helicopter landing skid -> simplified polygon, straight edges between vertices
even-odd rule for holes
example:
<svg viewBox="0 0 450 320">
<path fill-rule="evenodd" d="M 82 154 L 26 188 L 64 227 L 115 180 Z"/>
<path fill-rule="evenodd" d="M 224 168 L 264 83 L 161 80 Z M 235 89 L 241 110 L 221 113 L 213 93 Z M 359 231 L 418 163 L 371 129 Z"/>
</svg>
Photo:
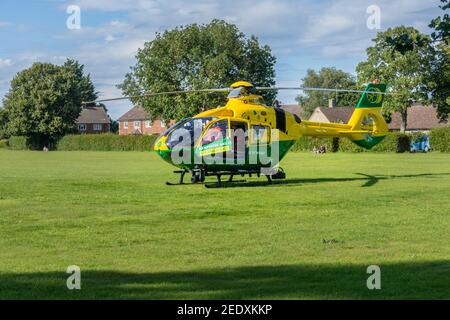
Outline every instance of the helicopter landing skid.
<svg viewBox="0 0 450 320">
<path fill-rule="evenodd" d="M 186 169 L 184 170 L 173 171 L 175 172 L 173 173 L 180 174 L 180 178 L 178 183 L 176 183 L 166 182 L 166 185 L 171 186 L 185 185 L 198 184 L 203 183 L 205 180 L 205 176 L 206 176 L 205 171 L 206 170 L 202 169 L 189 170 Z M 184 178 L 187 173 L 191 173 L 191 183 L 184 183 Z"/>
<path fill-rule="evenodd" d="M 204 183 L 206 177 L 213 176 L 217 178 L 217 183 L 204 184 L 206 188 L 217 187 L 221 187 L 225 184 L 242 183 L 247 181 L 243 180 L 234 180 L 234 177 L 238 176 L 245 177 L 247 174 L 251 179 L 254 174 L 259 178 L 263 175 L 260 170 L 249 170 L 227 171 L 220 171 L 208 172 L 204 169 L 197 169 L 193 170 L 183 170 L 173 171 L 177 174 L 180 174 L 180 178 L 178 183 L 174 183 L 166 182 L 166 185 L 171 186 L 188 185 Z M 286 178 L 285 172 L 279 167 L 278 170 L 275 174 L 269 175 L 264 175 L 267 179 L 268 184 L 271 185 L 273 182 L 273 180 L 282 180 Z M 184 183 L 184 178 L 187 173 L 191 173 L 191 183 Z M 228 179 L 225 181 L 221 178 L 226 177 L 227 175 Z"/>
<path fill-rule="evenodd" d="M 179 183 L 176 183 L 166 182 L 166 185 L 170 186 L 185 185 L 184 180 L 185 174 L 189 172 L 188 170 L 182 170 L 178 171 L 174 171 L 174 173 L 179 174 L 180 174 L 180 176 Z"/>
<path fill-rule="evenodd" d="M 267 184 L 269 185 L 273 184 L 273 180 L 282 180 L 286 178 L 285 172 L 279 167 L 278 170 L 275 174 L 270 175 L 266 175 L 262 174 L 260 170 L 243 170 L 228 172 L 220 172 L 208 173 L 207 176 L 216 176 L 217 179 L 217 183 L 205 183 L 205 187 L 210 188 L 220 187 L 224 187 L 227 185 L 239 183 L 244 183 L 248 181 L 244 180 L 233 180 L 234 177 L 237 176 L 245 177 L 247 174 L 251 179 L 254 174 L 258 177 L 265 176 L 267 179 Z M 225 183 L 222 179 L 222 176 L 230 176 Z"/>
</svg>

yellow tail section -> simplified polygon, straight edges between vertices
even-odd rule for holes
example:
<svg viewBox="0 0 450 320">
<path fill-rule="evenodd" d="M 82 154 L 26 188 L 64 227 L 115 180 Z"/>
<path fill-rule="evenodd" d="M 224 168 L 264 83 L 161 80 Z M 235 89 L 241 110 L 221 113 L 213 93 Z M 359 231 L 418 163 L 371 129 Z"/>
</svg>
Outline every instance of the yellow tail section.
<svg viewBox="0 0 450 320">
<path fill-rule="evenodd" d="M 300 130 L 301 135 L 307 136 L 328 137 L 346 137 L 356 144 L 369 150 L 382 141 L 388 132 L 388 127 L 382 115 L 381 109 L 384 98 L 384 94 L 386 87 L 384 84 L 369 84 L 361 97 L 351 118 L 347 124 L 327 123 L 303 121 Z"/>
</svg>

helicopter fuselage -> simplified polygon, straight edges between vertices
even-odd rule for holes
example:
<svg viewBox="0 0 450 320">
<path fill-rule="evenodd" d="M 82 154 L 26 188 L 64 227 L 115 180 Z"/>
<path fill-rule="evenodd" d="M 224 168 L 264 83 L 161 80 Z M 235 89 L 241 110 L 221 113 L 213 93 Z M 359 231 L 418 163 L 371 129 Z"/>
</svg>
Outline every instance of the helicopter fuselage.
<svg viewBox="0 0 450 320">
<path fill-rule="evenodd" d="M 241 97 L 229 99 L 228 103 L 224 106 L 201 113 L 192 118 L 186 119 L 175 125 L 160 136 L 154 147 L 156 152 L 166 161 L 180 168 L 190 170 L 200 166 L 207 167 L 209 171 L 230 170 L 254 170 L 259 168 L 276 166 L 285 156 L 297 140 L 302 136 L 346 137 L 356 142 L 360 141 L 362 146 L 368 147 L 379 142 L 385 135 L 386 128 L 382 128 L 382 123 L 377 122 L 365 127 L 355 120 L 362 117 L 366 109 L 355 109 L 354 121 L 348 124 L 326 123 L 303 121 L 297 116 L 278 108 L 271 107 L 264 105 L 260 96 L 254 95 L 249 95 Z M 197 121 L 202 124 L 201 133 L 194 137 L 190 144 L 183 147 L 184 158 L 189 160 L 181 163 L 174 161 L 172 144 L 168 142 L 177 130 L 190 121 Z M 245 148 L 245 154 L 236 155 L 237 151 L 233 149 L 233 142 L 229 132 L 224 134 L 219 141 L 209 142 L 204 139 L 219 123 L 223 129 L 228 129 L 230 133 L 237 129 L 242 129 L 246 133 Z M 224 153 L 220 161 L 210 163 L 204 161 L 204 157 Z M 255 134 L 255 130 L 261 130 L 265 133 L 259 136 Z M 371 142 L 367 141 L 366 134 L 371 133 Z M 267 161 L 267 154 L 272 154 L 271 161 Z M 272 152 L 276 146 L 277 150 L 275 157 Z M 266 154 L 260 155 L 261 150 Z M 180 148 L 175 152 L 180 153 Z"/>
<path fill-rule="evenodd" d="M 225 107 L 221 107 L 201 113 L 190 119 L 186 119 L 165 132 L 155 144 L 155 151 L 166 161 L 182 169 L 193 169 L 199 166 L 207 166 L 208 170 L 216 171 L 223 170 L 254 170 L 263 167 L 272 167 L 280 162 L 301 134 L 301 122 L 300 118 L 281 109 L 269 107 L 263 104 L 260 96 L 254 95 L 250 95 L 243 97 L 230 99 Z M 197 121 L 201 122 L 205 119 L 209 119 L 201 132 L 200 137 L 195 137 L 190 146 L 184 146 L 183 152 L 189 154 L 190 161 L 179 163 L 173 162 L 173 149 L 168 141 L 177 129 L 181 128 L 184 121 Z M 220 141 L 216 141 L 205 144 L 205 136 L 214 129 L 214 124 L 223 123 L 222 128 L 227 130 L 221 137 Z M 232 141 L 233 130 L 242 130 L 245 135 L 244 150 L 238 155 L 237 149 L 233 150 L 236 141 Z M 217 157 L 213 164 L 202 160 L 206 156 L 213 156 L 223 153 L 223 158 Z M 266 156 L 272 155 L 270 161 L 261 158 L 262 152 Z M 272 151 L 277 147 L 276 158 Z M 262 130 L 263 133 L 257 136 Z"/>
</svg>

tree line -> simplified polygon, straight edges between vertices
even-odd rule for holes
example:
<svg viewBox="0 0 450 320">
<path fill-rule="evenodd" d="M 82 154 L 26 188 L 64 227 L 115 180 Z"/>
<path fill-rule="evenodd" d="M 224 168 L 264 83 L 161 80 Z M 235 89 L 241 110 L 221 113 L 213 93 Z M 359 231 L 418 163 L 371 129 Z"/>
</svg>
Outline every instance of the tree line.
<svg viewBox="0 0 450 320">
<path fill-rule="evenodd" d="M 275 69 L 276 59 L 269 46 L 260 44 L 255 36 L 246 37 L 235 25 L 219 20 L 203 25 L 193 24 L 156 34 L 155 39 L 146 43 L 136 56 L 136 63 L 119 86 L 125 96 L 135 96 L 148 92 L 172 91 L 226 87 L 238 80 L 247 80 L 258 86 L 273 86 L 275 82 Z M 393 112 L 399 112 L 402 116 L 402 129 L 406 129 L 407 110 L 413 102 L 433 103 L 442 119 L 447 118 L 450 111 L 450 19 L 448 13 L 450 6 L 449 0 L 441 0 L 444 13 L 431 21 L 430 26 L 433 30 L 431 36 L 421 33 L 413 27 L 399 26 L 377 34 L 372 45 L 366 50 L 367 59 L 357 65 L 356 76 L 334 68 L 323 68 L 317 71 L 310 69 L 302 80 L 304 86 L 355 89 L 375 79 L 385 82 L 396 95 L 387 96 L 384 109 L 387 117 Z M 68 60 L 61 66 L 46 63 L 34 63 L 31 67 L 20 72 L 12 79 L 9 91 L 3 100 L 3 106 L 0 110 L 0 138 L 18 135 L 26 136 L 43 145 L 48 144 L 66 134 L 76 132 L 76 120 L 81 112 L 82 102 L 95 100 L 98 96 L 90 76 L 85 73 L 83 65 L 74 60 Z M 226 101 L 225 95 L 218 93 L 202 93 L 148 98 L 133 98 L 131 102 L 142 106 L 156 117 L 163 119 L 180 119 L 192 116 L 206 109 L 223 105 Z M 317 92 L 307 92 L 297 97 L 307 118 L 317 106 L 325 106 L 330 98 L 336 99 L 339 106 L 355 106 L 359 95 L 351 93 Z M 277 92 L 268 92 L 263 94 L 267 103 L 271 104 Z"/>
</svg>

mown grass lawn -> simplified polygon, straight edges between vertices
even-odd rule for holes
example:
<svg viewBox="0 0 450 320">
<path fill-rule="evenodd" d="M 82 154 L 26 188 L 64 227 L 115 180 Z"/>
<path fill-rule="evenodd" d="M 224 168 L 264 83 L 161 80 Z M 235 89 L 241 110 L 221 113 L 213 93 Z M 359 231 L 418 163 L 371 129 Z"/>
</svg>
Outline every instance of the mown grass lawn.
<svg viewBox="0 0 450 320">
<path fill-rule="evenodd" d="M 0 298 L 65 299 L 119 298 L 144 299 L 321 299 L 450 298 L 450 154 L 330 154 L 319 156 L 303 153 L 291 153 L 282 164 L 288 176 L 286 184 L 269 186 L 257 185 L 209 189 L 199 186 L 166 187 L 165 180 L 176 181 L 172 168 L 151 153 L 53 152 L 48 154 L 36 152 L 0 151 Z M 81 269 L 82 291 L 69 291 L 66 287 L 66 267 L 77 264 Z M 369 291 L 366 286 L 368 265 L 380 265 L 382 290 Z"/>
</svg>

